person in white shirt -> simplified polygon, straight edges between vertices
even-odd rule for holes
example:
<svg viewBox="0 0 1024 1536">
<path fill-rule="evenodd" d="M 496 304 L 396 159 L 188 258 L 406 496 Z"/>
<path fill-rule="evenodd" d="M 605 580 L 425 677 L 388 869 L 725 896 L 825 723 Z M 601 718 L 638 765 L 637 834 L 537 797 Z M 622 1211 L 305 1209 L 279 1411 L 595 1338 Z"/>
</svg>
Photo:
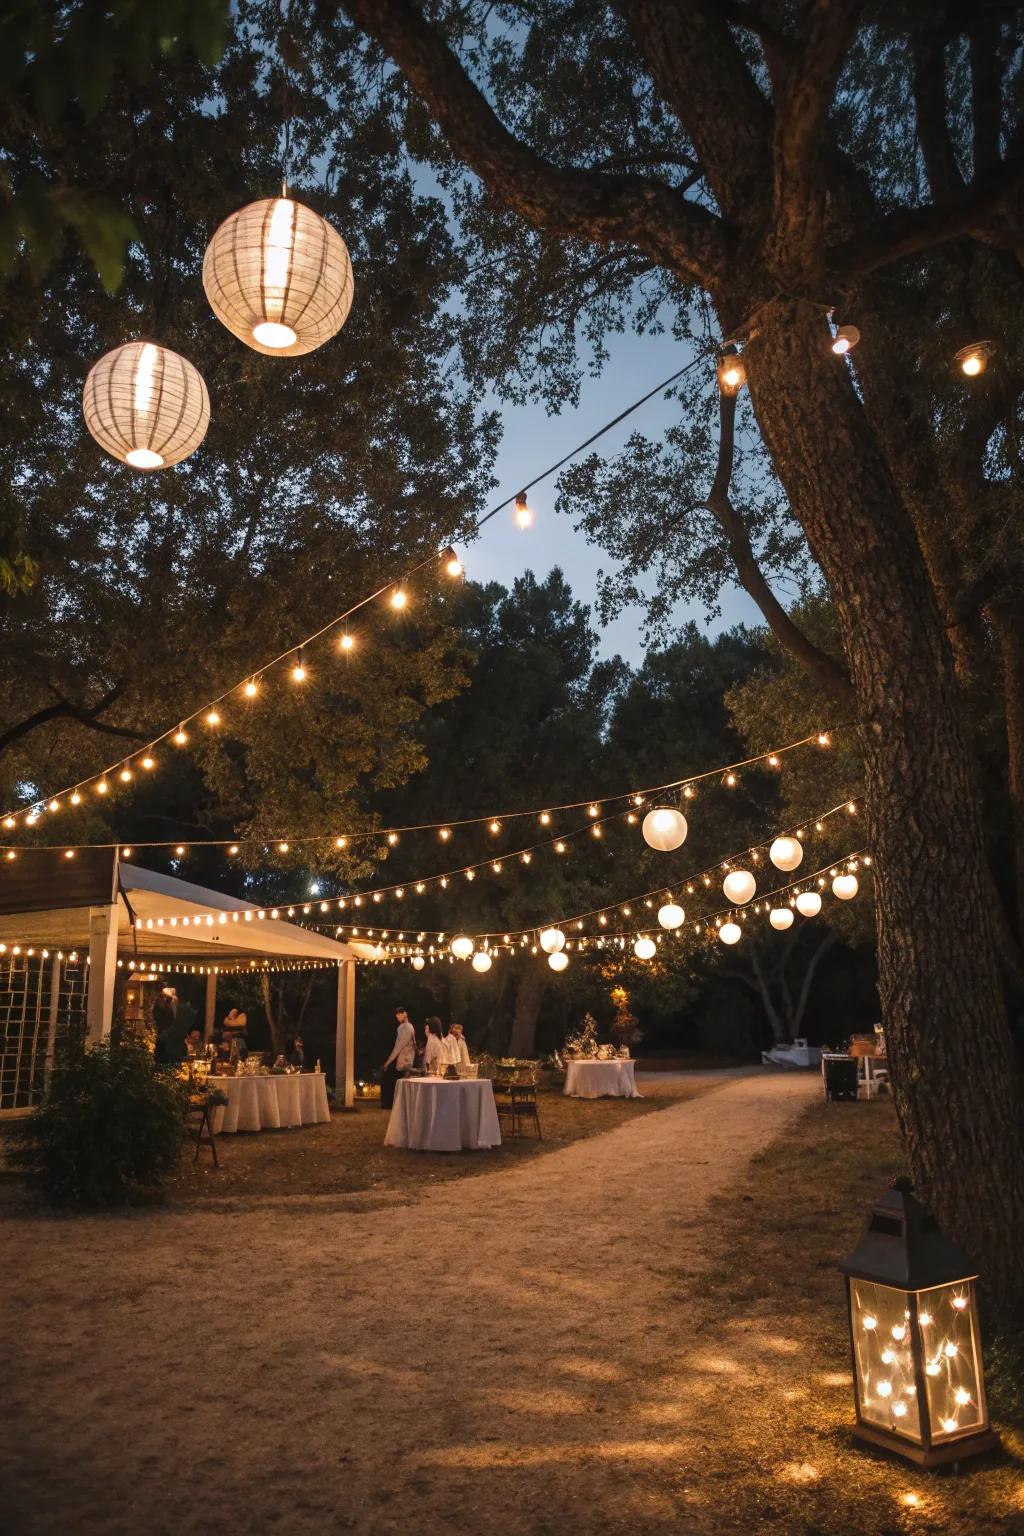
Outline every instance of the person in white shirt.
<svg viewBox="0 0 1024 1536">
<path fill-rule="evenodd" d="M 467 1044 L 463 1036 L 461 1024 L 453 1023 L 450 1027 L 445 1043 L 448 1048 L 449 1058 L 456 1065 L 463 1064 L 470 1065 L 470 1056 Z"/>
<path fill-rule="evenodd" d="M 432 1074 L 444 1068 L 448 1060 L 443 1037 L 441 1020 L 435 1016 L 425 1019 L 426 1038 L 423 1053 L 423 1064 L 428 1073 Z"/>
<path fill-rule="evenodd" d="M 381 1108 L 390 1110 L 393 1106 L 396 1085 L 398 1077 L 405 1074 L 413 1065 L 415 1056 L 415 1031 L 404 1006 L 395 1009 L 396 1025 L 396 1036 L 394 1048 L 384 1064 L 381 1086 Z"/>
</svg>

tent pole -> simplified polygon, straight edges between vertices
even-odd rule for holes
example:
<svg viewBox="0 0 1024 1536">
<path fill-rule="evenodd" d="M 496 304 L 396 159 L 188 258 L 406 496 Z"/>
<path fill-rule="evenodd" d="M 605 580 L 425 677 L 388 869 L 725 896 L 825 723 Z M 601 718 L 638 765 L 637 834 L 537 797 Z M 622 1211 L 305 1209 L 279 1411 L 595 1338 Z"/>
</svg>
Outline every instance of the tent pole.
<svg viewBox="0 0 1024 1536">
<path fill-rule="evenodd" d="M 211 968 L 206 976 L 204 1032 L 204 1042 L 208 1044 L 212 1040 L 215 1025 L 217 986 L 217 972 Z"/>
<path fill-rule="evenodd" d="M 338 969 L 338 990 L 335 1067 L 335 1102 L 337 1107 L 349 1110 L 354 1109 L 354 1054 L 356 962 L 352 960 L 343 960 Z"/>
<path fill-rule="evenodd" d="M 88 1042 L 93 1045 L 109 1037 L 112 1026 L 117 969 L 118 909 L 115 902 L 108 906 L 91 907 L 89 913 L 89 973 L 86 1017 Z"/>
</svg>

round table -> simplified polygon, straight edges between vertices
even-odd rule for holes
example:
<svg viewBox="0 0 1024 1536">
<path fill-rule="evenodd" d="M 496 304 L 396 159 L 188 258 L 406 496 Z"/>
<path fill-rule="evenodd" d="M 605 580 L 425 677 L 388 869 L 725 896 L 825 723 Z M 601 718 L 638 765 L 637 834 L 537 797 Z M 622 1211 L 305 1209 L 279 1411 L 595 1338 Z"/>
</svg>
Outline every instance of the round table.
<svg viewBox="0 0 1024 1536">
<path fill-rule="evenodd" d="M 210 1076 L 209 1088 L 224 1093 L 229 1103 L 213 1109 L 213 1129 L 215 1134 L 293 1127 L 330 1121 L 324 1072 L 307 1073 L 245 1074 L 237 1076 Z"/>
<path fill-rule="evenodd" d="M 385 1145 L 427 1151 L 453 1151 L 494 1147 L 502 1144 L 492 1085 L 489 1079 L 402 1078 L 397 1082 L 394 1102 L 385 1137 Z"/>
<path fill-rule="evenodd" d="M 571 1060 L 567 1066 L 564 1095 L 582 1098 L 596 1098 L 604 1096 L 635 1098 L 641 1097 L 635 1086 L 635 1062 L 631 1059 L 593 1060 Z"/>
</svg>

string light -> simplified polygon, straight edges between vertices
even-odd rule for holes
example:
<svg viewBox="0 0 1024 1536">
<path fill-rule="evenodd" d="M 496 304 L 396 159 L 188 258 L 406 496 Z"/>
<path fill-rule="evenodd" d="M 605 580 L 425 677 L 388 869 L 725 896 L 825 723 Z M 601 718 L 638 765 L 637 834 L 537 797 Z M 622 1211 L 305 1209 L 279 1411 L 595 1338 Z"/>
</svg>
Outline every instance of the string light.
<svg viewBox="0 0 1024 1536">
<path fill-rule="evenodd" d="M 343 652 L 349 652 L 354 648 L 355 644 L 354 638 L 350 633 L 346 632 L 340 638 L 339 644 L 340 648 Z"/>
<path fill-rule="evenodd" d="M 251 698 L 255 697 L 258 693 L 258 686 L 255 679 L 251 679 L 244 685 L 244 693 L 246 697 Z"/>
<path fill-rule="evenodd" d="M 307 678 L 307 671 L 304 663 L 302 650 L 300 649 L 297 654 L 296 659 L 291 671 L 291 675 L 293 682 L 300 684 L 305 682 Z"/>
<path fill-rule="evenodd" d="M 406 608 L 408 601 L 408 597 L 406 591 L 402 588 L 397 588 L 392 594 L 390 601 L 392 608 L 400 611 Z"/>
<path fill-rule="evenodd" d="M 991 357 L 995 354 L 996 348 L 995 343 L 990 340 L 982 340 L 965 346 L 956 352 L 955 358 L 964 374 L 969 377 L 975 377 L 984 372 Z"/>
<path fill-rule="evenodd" d="M 221 721 L 221 717 L 216 709 L 210 709 L 205 716 L 206 723 L 209 727 L 214 728 L 220 725 Z"/>
<path fill-rule="evenodd" d="M 173 740 L 177 746 L 182 747 L 187 744 L 189 738 L 183 726 L 179 726 L 178 730 L 174 733 Z"/>
<path fill-rule="evenodd" d="M 445 572 L 450 578 L 455 579 L 461 577 L 464 573 L 464 568 L 462 564 L 454 550 L 450 549 L 445 553 L 444 560 L 444 566 Z"/>
<path fill-rule="evenodd" d="M 533 526 L 535 519 L 534 511 L 529 507 L 526 492 L 521 490 L 515 498 L 515 523 L 520 530 L 525 531 Z"/>
</svg>

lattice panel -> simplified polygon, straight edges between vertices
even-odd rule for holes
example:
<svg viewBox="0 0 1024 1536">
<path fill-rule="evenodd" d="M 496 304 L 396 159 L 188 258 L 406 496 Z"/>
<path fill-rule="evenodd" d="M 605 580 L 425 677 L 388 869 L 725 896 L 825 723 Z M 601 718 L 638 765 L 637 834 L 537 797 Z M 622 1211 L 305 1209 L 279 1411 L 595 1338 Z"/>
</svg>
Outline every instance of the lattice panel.
<svg viewBox="0 0 1024 1536">
<path fill-rule="evenodd" d="M 53 957 L 21 954 L 0 956 L 0 1113 L 28 1109 L 40 1102 L 54 1054 L 70 1031 L 84 1027 L 86 1006 L 87 968 L 84 962 L 55 961 Z"/>
</svg>

